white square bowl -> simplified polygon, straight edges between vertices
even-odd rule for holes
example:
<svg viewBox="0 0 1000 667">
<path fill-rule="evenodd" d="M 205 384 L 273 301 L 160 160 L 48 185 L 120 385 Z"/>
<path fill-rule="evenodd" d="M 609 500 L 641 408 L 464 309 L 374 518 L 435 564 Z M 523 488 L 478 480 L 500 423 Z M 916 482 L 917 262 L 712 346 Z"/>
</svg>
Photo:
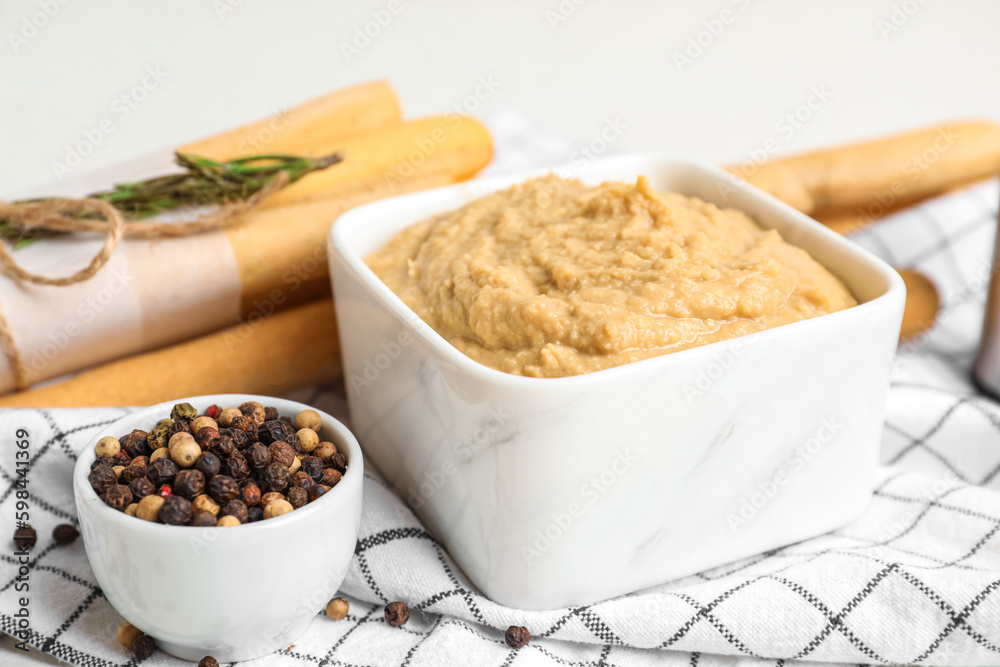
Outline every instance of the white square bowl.
<svg viewBox="0 0 1000 667">
<path fill-rule="evenodd" d="M 860 305 L 837 313 L 588 374 L 561 378 L 517 377 L 486 367 L 465 356 L 421 320 L 362 261 L 406 226 L 547 171 L 490 178 L 370 204 L 345 213 L 331 228 L 329 253 L 352 425 L 368 456 L 446 547 L 474 584 L 494 601 L 519 608 L 544 609 L 584 604 L 633 591 L 830 531 L 858 517 L 870 499 L 883 420 L 884 406 L 906 291 L 896 271 L 810 218 L 715 167 L 639 156 L 597 160 L 575 176 L 590 184 L 648 176 L 653 186 L 742 210 L 806 251 L 846 283 Z"/>
</svg>

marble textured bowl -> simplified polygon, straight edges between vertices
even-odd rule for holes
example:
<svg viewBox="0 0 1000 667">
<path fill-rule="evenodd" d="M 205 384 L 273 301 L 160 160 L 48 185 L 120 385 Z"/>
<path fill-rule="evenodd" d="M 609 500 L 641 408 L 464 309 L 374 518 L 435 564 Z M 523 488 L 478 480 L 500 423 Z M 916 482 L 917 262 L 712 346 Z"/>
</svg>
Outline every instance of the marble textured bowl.
<svg viewBox="0 0 1000 667">
<path fill-rule="evenodd" d="M 157 640 L 157 645 L 172 655 L 196 662 L 208 654 L 223 662 L 251 659 L 282 649 L 294 643 L 333 596 L 344 579 L 356 545 L 361 511 L 364 464 L 358 442 L 344 425 L 322 411 L 321 438 L 334 443 L 349 461 L 343 479 L 322 498 L 283 516 L 235 527 L 211 528 L 157 524 L 130 517 L 105 505 L 87 482 L 97 440 L 104 435 L 122 436 L 136 427 L 147 431 L 177 403 L 189 402 L 201 412 L 213 403 L 227 408 L 252 399 L 277 408 L 280 415 L 291 417 L 310 406 L 282 399 L 238 394 L 182 398 L 135 412 L 104 428 L 80 454 L 74 473 L 75 498 L 88 559 L 106 598 L 125 619 Z"/>
<path fill-rule="evenodd" d="M 595 160 L 576 176 L 589 183 L 649 176 L 653 186 L 743 210 L 810 254 L 845 282 L 860 303 L 855 308 L 738 338 L 575 377 L 544 379 L 512 376 L 479 364 L 455 349 L 403 304 L 366 266 L 362 259 L 408 225 L 540 173 L 524 173 L 475 181 L 375 203 L 347 212 L 331 228 L 329 252 L 352 424 L 368 455 L 482 591 L 500 603 L 533 610 L 584 604 L 647 587 L 832 530 L 857 518 L 869 501 L 883 420 L 884 405 L 906 292 L 898 274 L 884 263 L 799 212 L 715 167 L 639 156 Z"/>
</svg>

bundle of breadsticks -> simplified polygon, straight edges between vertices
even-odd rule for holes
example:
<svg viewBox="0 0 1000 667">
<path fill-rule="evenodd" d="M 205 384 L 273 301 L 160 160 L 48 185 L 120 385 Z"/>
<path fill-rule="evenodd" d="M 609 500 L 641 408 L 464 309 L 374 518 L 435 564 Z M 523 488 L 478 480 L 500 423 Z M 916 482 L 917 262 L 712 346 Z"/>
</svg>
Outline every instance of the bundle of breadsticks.
<svg viewBox="0 0 1000 667">
<path fill-rule="evenodd" d="M 29 406 L 145 405 L 184 396 L 228 392 L 275 394 L 341 377 L 336 327 L 325 258 L 325 237 L 332 221 L 347 208 L 383 197 L 469 179 L 490 161 L 493 150 L 488 132 L 475 120 L 463 117 L 443 117 L 403 122 L 393 93 L 383 82 L 343 91 L 299 107 L 289 115 L 295 127 L 267 150 L 316 156 L 339 150 L 347 156 L 343 165 L 311 175 L 273 195 L 241 225 L 225 232 L 239 275 L 239 306 L 227 328 L 217 327 L 153 351 L 129 350 L 119 358 L 60 382 L 0 397 L 0 407 Z M 730 171 L 844 234 L 855 231 L 900 208 L 961 186 L 996 175 L 1000 165 L 1000 126 L 987 122 L 962 122 L 863 143 L 770 161 L 729 166 Z M 910 335 L 932 324 L 938 295 L 920 274 L 901 270 L 909 289 L 903 334 Z M 264 121 L 181 148 L 185 152 L 221 159 L 243 155 L 267 127 Z M 436 137 L 435 149 L 413 160 L 409 156 L 431 136 Z M 196 311 L 199 305 L 196 297 L 184 296 L 185 307 Z"/>
</svg>

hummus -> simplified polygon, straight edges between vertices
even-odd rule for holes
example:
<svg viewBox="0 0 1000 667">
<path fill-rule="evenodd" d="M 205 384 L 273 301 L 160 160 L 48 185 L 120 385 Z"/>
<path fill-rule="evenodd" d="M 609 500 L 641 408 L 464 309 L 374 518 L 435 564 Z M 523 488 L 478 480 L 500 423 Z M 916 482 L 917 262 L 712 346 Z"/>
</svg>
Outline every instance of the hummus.
<svg viewBox="0 0 1000 667">
<path fill-rule="evenodd" d="M 436 216 L 405 229 L 365 260 L 371 268 L 405 303 L 455 347 L 481 364 L 515 375 L 554 377 L 582 374 L 735 337 L 845 309 L 857 304 L 845 286 L 806 252 L 785 242 L 777 231 L 762 229 L 746 214 L 673 193 L 656 192 L 644 176 L 632 184 L 609 182 L 595 187 L 549 175 L 484 197 L 454 211 Z"/>
</svg>

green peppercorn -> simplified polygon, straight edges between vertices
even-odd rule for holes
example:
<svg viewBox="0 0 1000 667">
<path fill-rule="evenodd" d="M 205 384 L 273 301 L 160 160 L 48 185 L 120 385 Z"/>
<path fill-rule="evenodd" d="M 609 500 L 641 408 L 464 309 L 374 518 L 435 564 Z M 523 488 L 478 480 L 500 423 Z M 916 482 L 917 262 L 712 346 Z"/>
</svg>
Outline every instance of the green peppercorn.
<svg viewBox="0 0 1000 667">
<path fill-rule="evenodd" d="M 169 417 L 175 421 L 182 420 L 188 422 L 195 418 L 198 414 L 196 409 L 189 403 L 181 403 L 173 406 Z"/>
<path fill-rule="evenodd" d="M 60 546 L 65 546 L 70 544 L 76 540 L 79 535 L 79 531 L 71 524 L 59 524 L 53 529 L 52 536 L 55 543 Z"/>
<path fill-rule="evenodd" d="M 147 437 L 147 444 L 150 450 L 155 450 L 167 446 L 169 438 L 169 425 L 159 425 L 150 430 Z"/>
</svg>

